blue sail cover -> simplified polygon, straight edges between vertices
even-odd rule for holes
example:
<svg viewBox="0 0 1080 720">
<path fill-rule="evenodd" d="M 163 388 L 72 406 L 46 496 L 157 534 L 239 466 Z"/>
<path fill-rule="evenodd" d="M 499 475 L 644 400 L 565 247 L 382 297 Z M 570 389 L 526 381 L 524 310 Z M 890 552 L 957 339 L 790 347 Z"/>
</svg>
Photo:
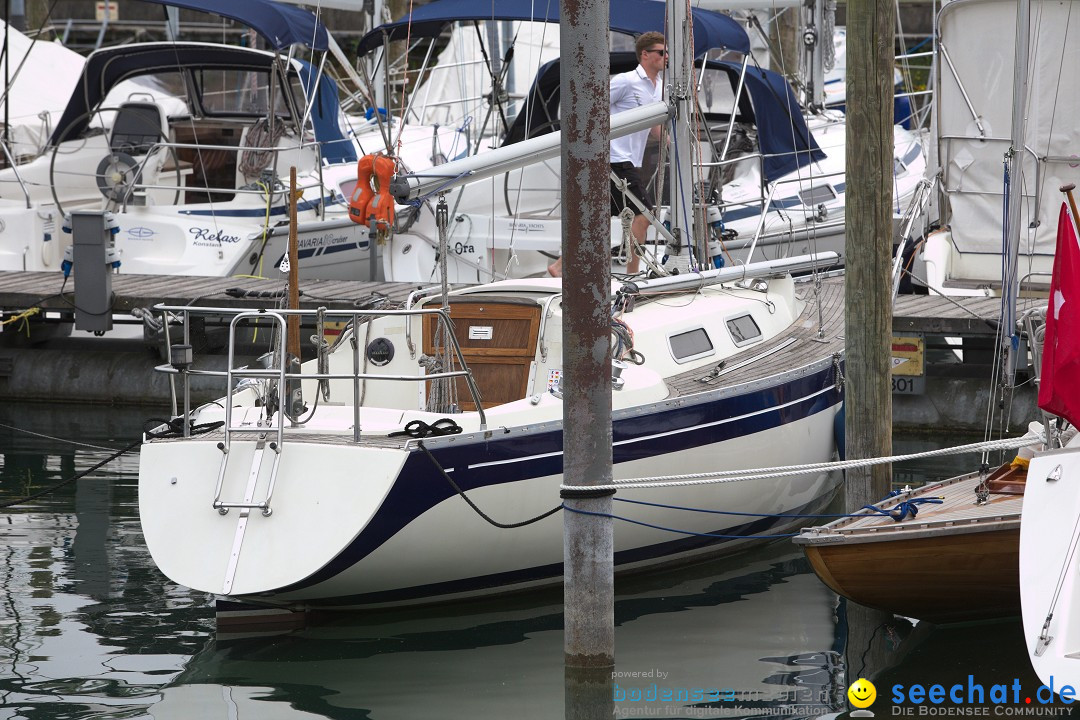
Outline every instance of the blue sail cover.
<svg viewBox="0 0 1080 720">
<path fill-rule="evenodd" d="M 316 140 L 320 145 L 323 159 L 332 163 L 349 162 L 357 162 L 357 157 L 353 143 L 342 134 L 338 118 L 340 110 L 337 83 L 325 74 L 319 75 L 316 67 L 305 61 L 300 61 L 301 68 L 299 73 L 306 95 L 311 97 L 313 81 L 318 77 L 318 86 L 314 89 L 315 99 L 311 112 L 311 119 Z"/>
<path fill-rule="evenodd" d="M 325 51 L 328 47 L 328 37 L 326 29 L 313 13 L 308 10 L 267 0 L 143 0 L 149 2 L 209 13 L 237 21 L 255 30 L 275 49 L 282 50 L 296 44 L 303 45 L 319 51 Z"/>
<path fill-rule="evenodd" d="M 777 73 L 759 68 L 748 67 L 745 78 L 745 87 L 749 95 L 752 106 L 753 120 L 757 127 L 759 148 L 763 156 L 763 172 L 767 181 L 772 182 L 789 173 L 826 157 L 807 127 L 797 100 L 786 79 Z M 737 79 L 742 67 L 738 64 L 724 61 L 707 61 L 707 68 L 727 71 L 733 79 Z"/>
<path fill-rule="evenodd" d="M 773 71 L 748 67 L 744 85 L 746 94 L 737 112 L 741 120 L 755 124 L 758 132 L 758 145 L 763 157 L 763 170 L 766 181 L 772 182 L 796 169 L 825 158 L 825 153 L 820 148 L 807 127 L 797 100 L 785 78 Z M 520 111 L 508 131 L 503 143 L 511 144 L 557 128 L 560 106 L 560 59 L 555 59 L 541 66 L 526 100 L 527 106 Z M 630 71 L 638 64 L 632 52 L 612 52 L 610 58 L 610 73 Z M 734 90 L 742 68 L 740 64 L 723 61 L 708 61 L 704 64 L 710 70 L 726 72 Z"/>
<path fill-rule="evenodd" d="M 534 0 L 500 0 L 496 3 L 477 2 L 477 0 L 435 0 L 397 21 L 380 26 L 366 34 L 359 43 L 358 50 L 361 55 L 381 46 L 384 40 L 405 40 L 407 36 L 413 38 L 438 36 L 448 24 L 456 22 L 479 21 L 529 21 L 558 23 L 560 19 L 559 2 L 538 3 Z M 729 16 L 695 7 L 692 12 L 694 27 L 694 55 L 698 58 L 710 49 L 723 48 L 745 54 L 749 54 L 749 41 L 745 30 Z M 610 31 L 636 36 L 647 31 L 664 32 L 666 4 L 659 0 L 610 0 Z"/>
</svg>

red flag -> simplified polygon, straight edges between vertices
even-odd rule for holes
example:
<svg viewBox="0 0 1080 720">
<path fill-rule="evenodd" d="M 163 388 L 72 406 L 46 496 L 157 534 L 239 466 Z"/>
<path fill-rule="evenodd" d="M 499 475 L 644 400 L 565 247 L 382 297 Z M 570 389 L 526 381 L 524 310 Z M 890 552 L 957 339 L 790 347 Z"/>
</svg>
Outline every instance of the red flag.
<svg viewBox="0 0 1080 720">
<path fill-rule="evenodd" d="M 1065 418 L 1075 426 L 1080 424 L 1080 248 L 1075 227 L 1067 205 L 1063 202 L 1059 216 L 1057 242 L 1046 322 L 1045 337 L 1038 400 L 1038 406 L 1045 411 Z"/>
</svg>

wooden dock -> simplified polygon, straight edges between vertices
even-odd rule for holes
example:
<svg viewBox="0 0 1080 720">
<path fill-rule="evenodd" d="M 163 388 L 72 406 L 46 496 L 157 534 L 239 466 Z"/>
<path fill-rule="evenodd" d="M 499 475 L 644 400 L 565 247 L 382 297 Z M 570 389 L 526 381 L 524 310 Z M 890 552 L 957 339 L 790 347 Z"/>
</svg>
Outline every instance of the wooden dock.
<svg viewBox="0 0 1080 720">
<path fill-rule="evenodd" d="M 113 296 L 112 308 L 115 313 L 128 313 L 137 308 L 150 308 L 158 304 L 253 309 L 275 307 L 284 289 L 284 280 L 243 277 L 213 277 L 115 274 L 111 277 Z M 73 312 L 74 276 L 64 284 L 63 276 L 56 272 L 0 272 L 0 313 L 15 313 L 37 306 L 46 311 Z M 351 309 L 382 302 L 389 305 L 404 304 L 409 294 L 419 288 L 417 284 L 310 280 L 301 282 L 301 307 L 313 309 L 322 306 L 332 309 Z"/>
<path fill-rule="evenodd" d="M 127 313 L 136 308 L 150 308 L 157 304 L 203 306 L 256 309 L 274 305 L 284 287 L 284 280 L 237 277 L 221 278 L 211 277 L 116 274 L 112 276 L 113 310 L 118 313 Z M 934 295 L 913 295 L 899 297 L 894 308 L 893 327 L 895 334 L 916 333 L 979 337 L 996 336 L 1001 299 L 991 297 L 979 298 L 945 298 Z M 74 276 L 64 285 L 62 274 L 53 272 L 0 272 L 0 313 L 18 312 L 33 307 L 54 311 L 73 311 Z M 389 282 L 319 281 L 301 281 L 301 307 L 314 308 L 322 305 L 332 309 L 350 309 L 385 298 L 389 304 L 404 303 L 409 294 L 421 286 L 414 283 Z M 1019 309 L 1038 303 L 1046 301 L 1020 299 Z"/>
<path fill-rule="evenodd" d="M 947 298 L 935 294 L 925 295 L 902 295 L 897 298 L 893 314 L 893 330 L 895 334 L 918 333 L 960 336 L 989 337 L 997 335 L 1001 300 L 997 297 L 981 297 Z M 1029 308 L 1046 304 L 1046 299 L 1021 298 L 1017 302 L 1017 315 Z"/>
</svg>

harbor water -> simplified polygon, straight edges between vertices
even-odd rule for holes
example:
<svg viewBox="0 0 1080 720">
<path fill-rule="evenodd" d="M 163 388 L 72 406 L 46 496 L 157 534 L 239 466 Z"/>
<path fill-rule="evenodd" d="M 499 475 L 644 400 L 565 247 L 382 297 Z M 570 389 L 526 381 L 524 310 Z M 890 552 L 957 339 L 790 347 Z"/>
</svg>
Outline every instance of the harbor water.
<svg viewBox="0 0 1080 720">
<path fill-rule="evenodd" d="M 173 584 L 158 572 L 142 540 L 138 516 L 137 449 L 72 483 L 22 505 L 0 511 L 0 718 L 259 718 L 559 718 L 565 716 L 561 588 L 493 600 L 427 608 L 314 618 L 306 628 L 273 635 L 232 636 L 216 631 L 212 597 Z M 616 586 L 616 665 L 611 689 L 616 717 L 822 717 L 847 712 L 846 688 L 859 677 L 873 677 L 878 691 L 877 715 L 919 716 L 942 708 L 892 699 L 915 684 L 1014 685 L 1023 689 L 1016 703 L 985 703 L 988 716 L 1018 715 L 1040 686 L 1027 661 L 1019 620 L 938 628 L 901 619 L 881 621 L 855 613 L 815 577 L 798 547 L 779 539 L 733 557 L 621 579 Z M 88 469 L 138 438 L 144 419 L 163 414 L 152 410 L 7 403 L 0 407 L 0 503 L 26 497 Z M 976 468 L 979 458 L 966 455 L 909 463 L 896 468 L 897 483 L 916 484 Z M 934 447 L 934 441 L 908 437 L 896 439 L 896 453 Z M 1071 707 L 1041 707 L 1037 710 L 1068 716 Z M 880 568 L 883 583 L 890 582 L 888 568 Z"/>
</svg>

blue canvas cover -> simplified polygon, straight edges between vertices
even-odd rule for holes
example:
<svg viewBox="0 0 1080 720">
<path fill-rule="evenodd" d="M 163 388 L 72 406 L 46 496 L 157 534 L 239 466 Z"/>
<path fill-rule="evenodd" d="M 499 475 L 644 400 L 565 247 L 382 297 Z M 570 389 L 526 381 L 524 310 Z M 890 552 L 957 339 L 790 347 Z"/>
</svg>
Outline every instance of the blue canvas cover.
<svg viewBox="0 0 1080 720">
<path fill-rule="evenodd" d="M 496 3 L 478 2 L 474 0 L 435 0 L 400 19 L 374 29 L 361 39 L 358 50 L 361 55 L 381 46 L 385 37 L 389 40 L 404 40 L 407 36 L 414 38 L 438 36 L 447 25 L 455 22 L 476 21 L 515 21 L 560 22 L 559 2 L 538 3 L 533 0 L 500 0 Z M 745 31 L 735 20 L 725 15 L 695 7 L 691 9 L 694 25 L 694 57 L 701 57 L 708 49 L 723 48 L 749 54 L 749 40 Z M 636 35 L 649 31 L 663 32 L 665 25 L 665 3 L 658 0 L 610 0 L 610 28 L 613 32 Z"/>
<path fill-rule="evenodd" d="M 746 94 L 737 112 L 740 120 L 757 126 L 759 148 L 764 156 L 763 169 L 766 181 L 771 182 L 797 169 L 826 157 L 806 125 L 796 98 L 785 78 L 774 72 L 757 68 L 748 68 L 745 83 Z M 527 98 L 526 105 L 511 124 L 504 141 L 507 145 L 558 128 L 560 61 L 556 59 L 542 65 Z M 638 64 L 633 53 L 616 52 L 611 54 L 610 73 L 630 71 Z M 705 67 L 727 73 L 734 89 L 742 68 L 740 64 L 708 60 Z"/>
<path fill-rule="evenodd" d="M 781 75 L 772 71 L 754 67 L 748 67 L 745 78 L 745 86 L 752 107 L 740 106 L 739 115 L 750 113 L 757 128 L 759 149 L 764 157 L 763 170 L 767 182 L 772 182 L 789 173 L 826 157 L 807 127 L 797 100 L 786 79 Z M 742 68 L 739 64 L 723 61 L 707 61 L 706 66 L 711 69 L 725 70 L 735 83 Z"/>
<path fill-rule="evenodd" d="M 335 81 L 325 74 L 319 75 L 316 67 L 304 61 L 300 61 L 301 67 L 299 74 L 306 94 L 311 97 L 313 81 L 318 77 L 318 85 L 315 89 L 315 101 L 310 112 L 316 140 L 320 143 L 322 158 L 332 163 L 353 162 L 358 160 L 353 143 L 343 135 L 338 121 L 339 111 L 338 87 Z"/>
<path fill-rule="evenodd" d="M 181 68 L 222 67 L 270 72 L 274 57 L 266 52 L 230 46 L 186 43 L 146 43 L 116 46 L 95 51 L 89 56 L 69 102 L 50 139 L 51 146 L 79 136 L 90 124 L 91 115 L 113 87 L 123 80 L 136 75 L 173 71 Z"/>
<path fill-rule="evenodd" d="M 313 13 L 305 9 L 268 0 L 144 0 L 144 1 L 214 14 L 237 21 L 255 30 L 275 49 L 281 50 L 296 44 L 304 45 L 315 50 L 324 51 L 328 48 L 328 38 L 326 29 Z"/>
</svg>

